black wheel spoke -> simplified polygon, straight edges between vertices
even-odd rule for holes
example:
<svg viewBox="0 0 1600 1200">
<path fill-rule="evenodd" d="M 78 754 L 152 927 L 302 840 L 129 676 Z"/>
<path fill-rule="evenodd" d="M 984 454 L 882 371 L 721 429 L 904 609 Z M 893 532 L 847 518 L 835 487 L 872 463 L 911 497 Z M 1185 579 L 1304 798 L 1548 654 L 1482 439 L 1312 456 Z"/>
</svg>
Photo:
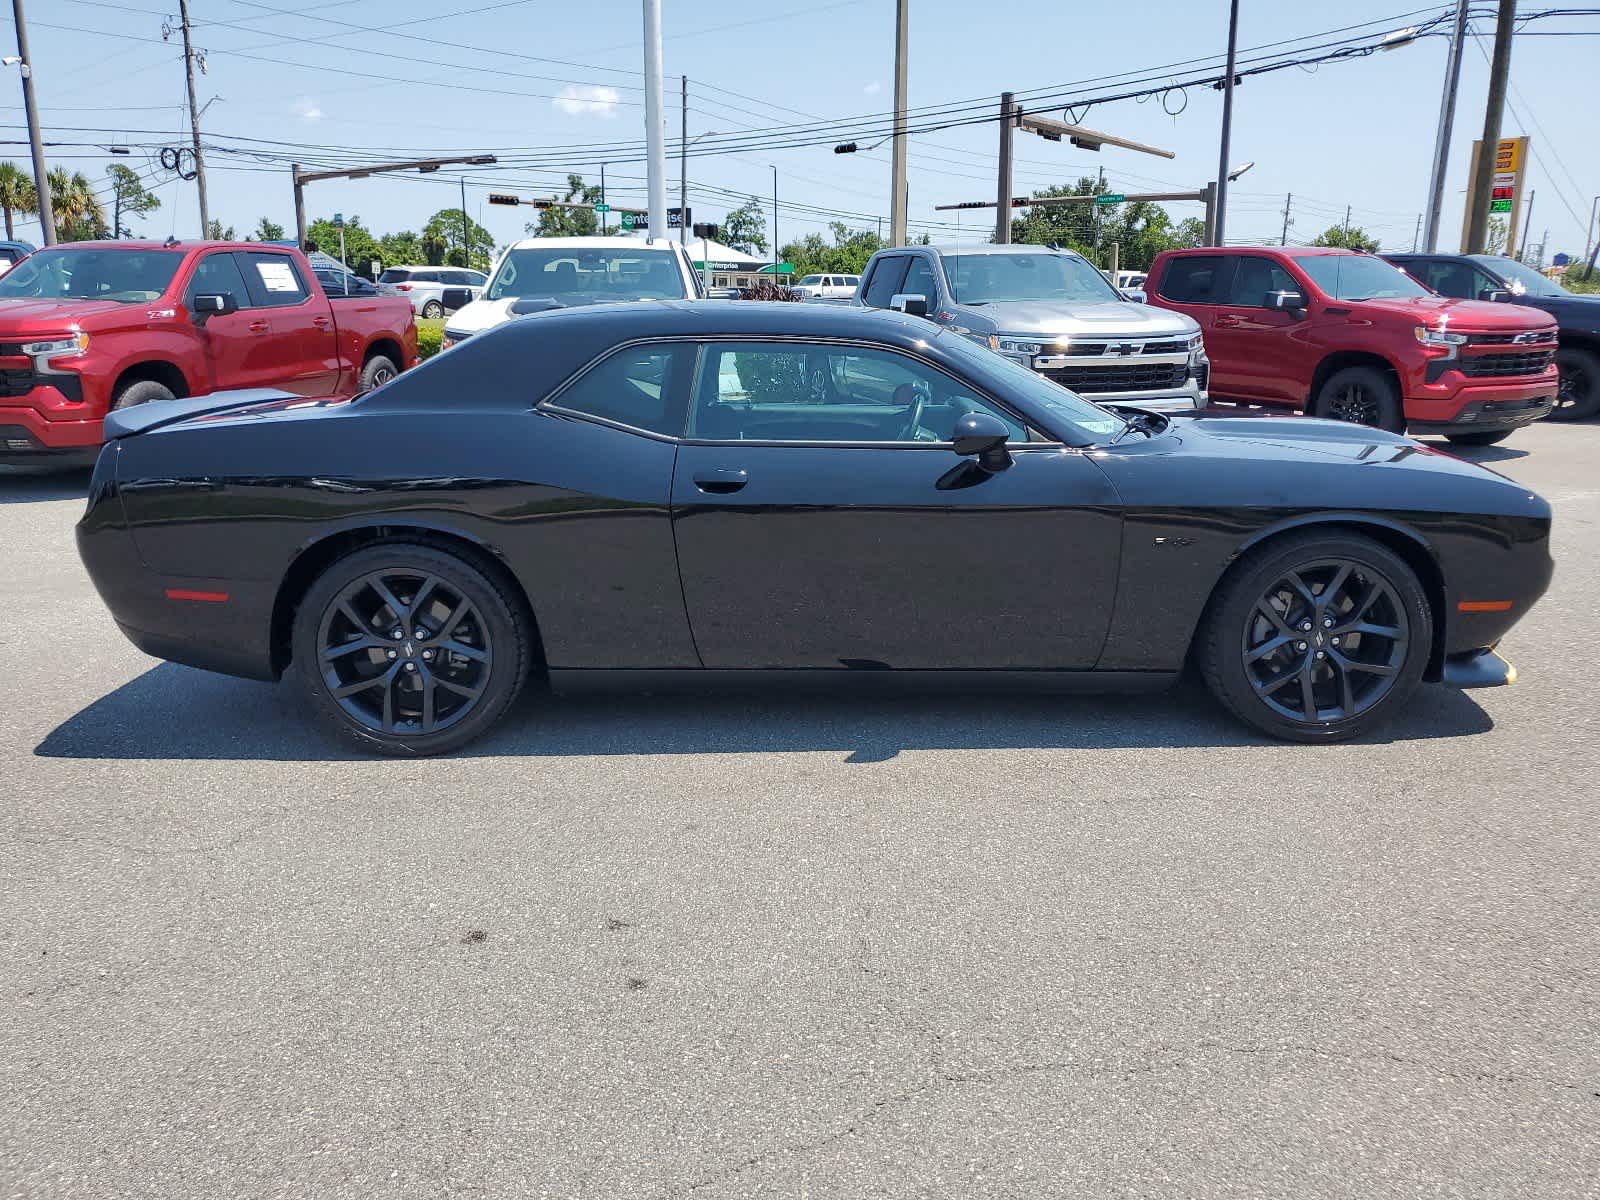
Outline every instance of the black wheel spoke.
<svg viewBox="0 0 1600 1200">
<path fill-rule="evenodd" d="M 470 611 L 470 605 L 463 599 L 457 607 L 453 609 L 438 632 L 438 636 L 443 639 L 448 639 L 454 632 L 456 628 Z"/>
<path fill-rule="evenodd" d="M 1297 668 L 1283 673 L 1265 681 L 1252 681 L 1254 687 L 1259 695 L 1264 696 L 1272 695 L 1289 683 L 1297 679 L 1301 671 Z"/>
<path fill-rule="evenodd" d="M 1269 597 L 1263 597 L 1258 603 L 1257 610 L 1269 619 L 1280 634 L 1291 635 L 1295 632 L 1287 622 L 1285 615 L 1281 613 L 1272 605 Z"/>
<path fill-rule="evenodd" d="M 1340 697 L 1340 715 L 1349 715 L 1354 712 L 1356 705 L 1353 688 L 1345 660 L 1336 654 L 1329 657 L 1330 669 L 1338 681 Z"/>
<path fill-rule="evenodd" d="M 422 701 L 420 719 L 421 728 L 423 732 L 432 732 L 436 721 L 436 681 L 432 674 L 424 669 L 421 680 L 422 686 Z"/>
<path fill-rule="evenodd" d="M 422 583 L 413 595 L 412 599 L 407 611 L 408 618 L 414 619 L 416 615 L 423 612 L 426 599 L 431 592 L 438 583 L 437 577 L 429 576 Z"/>
<path fill-rule="evenodd" d="M 486 652 L 462 642 L 452 639 L 440 643 L 437 648 L 441 652 L 448 652 L 468 658 L 474 661 L 483 662 L 489 660 Z"/>
<path fill-rule="evenodd" d="M 406 618 L 408 614 L 408 608 L 402 604 L 381 578 L 375 575 L 371 579 L 371 586 L 382 601 L 394 615 L 395 620 L 400 621 L 403 629 L 407 627 Z"/>
<path fill-rule="evenodd" d="M 381 648 L 390 644 L 368 635 L 362 635 L 348 641 L 322 649 L 322 656 L 325 661 L 345 656 L 358 651 Z"/>
<path fill-rule="evenodd" d="M 1340 565 L 1333 579 L 1324 589 L 1319 598 L 1317 609 L 1319 615 L 1326 610 L 1333 603 L 1352 571 L 1352 564 L 1345 563 Z"/>
<path fill-rule="evenodd" d="M 1394 676 L 1399 668 L 1389 664 L 1371 663 L 1349 658 L 1341 657 L 1341 661 L 1346 669 L 1386 677 Z"/>
<path fill-rule="evenodd" d="M 1314 691 L 1314 678 L 1312 665 L 1308 663 L 1300 669 L 1299 676 L 1304 719 L 1309 721 L 1316 719 L 1318 711 Z"/>
<path fill-rule="evenodd" d="M 1246 655 L 1246 661 L 1252 663 L 1277 651 L 1293 643 L 1296 636 L 1289 632 L 1284 632 L 1253 648 Z"/>
<path fill-rule="evenodd" d="M 1285 579 L 1299 595 L 1310 609 L 1315 611 L 1318 600 L 1297 572 L 1290 572 Z"/>
<path fill-rule="evenodd" d="M 381 674 L 362 679 L 335 689 L 334 694 L 336 698 L 342 699 L 382 685 L 386 690 L 399 670 L 399 665 L 395 664 Z"/>
<path fill-rule="evenodd" d="M 475 699 L 483 692 L 483 685 L 473 686 L 462 685 L 442 675 L 435 675 L 434 680 L 438 687 L 467 698 Z"/>
<path fill-rule="evenodd" d="M 1342 636 L 1349 634 L 1364 634 L 1393 640 L 1402 637 L 1402 630 L 1395 626 L 1379 625 L 1359 621 L 1354 623 L 1336 627 L 1330 632 Z"/>
</svg>

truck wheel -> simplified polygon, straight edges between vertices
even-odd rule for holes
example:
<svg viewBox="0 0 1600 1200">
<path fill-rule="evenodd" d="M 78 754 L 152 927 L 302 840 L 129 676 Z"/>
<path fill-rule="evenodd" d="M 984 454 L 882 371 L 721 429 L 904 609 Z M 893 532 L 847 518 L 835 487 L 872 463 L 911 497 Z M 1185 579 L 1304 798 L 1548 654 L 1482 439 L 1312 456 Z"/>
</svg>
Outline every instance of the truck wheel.
<svg viewBox="0 0 1600 1200">
<path fill-rule="evenodd" d="M 154 380 L 141 380 L 132 382 L 124 386 L 114 395 L 111 406 L 114 409 L 123 409 L 149 402 L 174 399 L 174 394 L 168 387 Z"/>
<path fill-rule="evenodd" d="M 421 315 L 425 319 L 440 319 L 444 314 L 444 308 L 441 302 L 436 300 L 430 300 L 424 304 Z"/>
<path fill-rule="evenodd" d="M 375 355 L 364 366 L 360 379 L 360 391 L 367 392 L 379 387 L 396 377 L 399 372 L 398 368 L 387 356 Z"/>
<path fill-rule="evenodd" d="M 1468 446 L 1484 446 L 1496 444 L 1508 438 L 1513 430 L 1500 430 L 1498 431 L 1482 431 L 1446 434 L 1446 439 L 1453 444 Z"/>
<path fill-rule="evenodd" d="M 1386 373 L 1374 367 L 1353 366 L 1334 372 L 1323 384 L 1314 402 L 1313 416 L 1367 425 L 1397 433 L 1403 432 L 1405 425 L 1402 407 L 1395 383 Z"/>
<path fill-rule="evenodd" d="M 1586 419 L 1600 412 L 1600 357 L 1593 352 L 1575 347 L 1558 349 L 1556 360 L 1559 376 L 1559 391 L 1549 416 L 1549 420 L 1564 421 Z"/>
</svg>

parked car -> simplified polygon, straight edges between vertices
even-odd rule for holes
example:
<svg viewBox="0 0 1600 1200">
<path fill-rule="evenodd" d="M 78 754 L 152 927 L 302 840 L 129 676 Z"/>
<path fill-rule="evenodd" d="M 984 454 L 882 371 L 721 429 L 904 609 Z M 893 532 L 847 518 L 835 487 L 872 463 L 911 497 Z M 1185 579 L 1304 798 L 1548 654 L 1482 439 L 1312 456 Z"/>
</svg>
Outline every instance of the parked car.
<svg viewBox="0 0 1600 1200">
<path fill-rule="evenodd" d="M 790 286 L 809 299 L 835 299 L 846 300 L 855 296 L 860 283 L 860 276 L 847 274 L 811 274 L 803 277 Z"/>
<path fill-rule="evenodd" d="M 480 297 L 487 279 L 484 273 L 463 268 L 423 266 L 396 266 L 387 268 L 381 273 L 377 281 L 381 288 L 390 288 L 410 299 L 414 312 L 425 319 L 440 319 L 453 309 L 446 294 L 447 289 L 468 289 L 473 300 Z"/>
<path fill-rule="evenodd" d="M 1125 298 L 1138 303 L 1144 303 L 1146 299 L 1144 288 L 1148 273 L 1141 271 L 1118 271 L 1115 280 L 1115 285 L 1117 289 Z"/>
<path fill-rule="evenodd" d="M 82 561 L 122 630 L 151 655 L 265 681 L 291 674 L 306 706 L 338 733 L 369 750 L 414 756 L 461 747 L 499 721 L 531 673 L 562 691 L 592 687 L 866 681 L 875 684 L 1147 689 L 1173 681 L 1192 659 L 1224 706 L 1266 734 L 1314 743 L 1354 736 L 1403 711 L 1420 679 L 1467 687 L 1510 681 L 1511 667 L 1491 650 L 1546 589 L 1551 507 L 1512 480 L 1384 432 L 1312 421 L 1119 415 L 926 320 L 824 305 L 701 302 L 552 310 L 502 324 L 351 402 L 308 402 L 284 393 L 209 397 L 114 413 L 77 533 Z"/>
<path fill-rule="evenodd" d="M 560 238 L 531 238 L 515 243 L 498 262 L 481 299 L 460 309 L 447 323 L 441 345 L 445 350 L 476 333 L 516 317 L 547 309 L 645 299 L 668 300 L 704 297 L 704 283 L 682 244 L 672 239 L 649 240 L 618 236 Z"/>
<path fill-rule="evenodd" d="M 1556 324 L 1543 314 L 1512 306 L 1439 298 L 1381 257 L 1336 248 L 1231 248 L 1164 251 L 1153 263 L 1146 287 L 1149 305 L 1183 313 L 1201 322 L 1212 367 L 1212 398 L 1287 408 L 1398 432 L 1441 434 L 1457 443 L 1482 445 L 1501 441 L 1518 427 L 1548 415 L 1556 390 Z"/>
<path fill-rule="evenodd" d="M 1559 394 L 1550 414 L 1552 420 L 1576 420 L 1595 416 L 1600 410 L 1600 295 L 1577 295 L 1531 267 L 1505 256 L 1393 254 L 1383 256 L 1438 294 L 1451 297 L 1510 303 L 1542 311 L 1557 320 L 1559 343 L 1555 358 L 1559 379 Z"/>
<path fill-rule="evenodd" d="M 381 383 L 418 361 L 415 323 L 408 306 L 398 299 L 374 296 L 361 303 L 330 303 L 299 250 L 259 243 L 179 242 L 90 241 L 43 248 L 0 277 L 0 461 L 65 465 L 90 459 L 102 440 L 102 420 L 108 412 L 155 400 L 201 396 L 224 388 L 271 387 L 306 396 L 346 394 Z"/>
<path fill-rule="evenodd" d="M 372 282 L 347 270 L 313 264 L 313 274 L 331 300 L 349 297 L 367 297 L 391 294 L 381 290 Z"/>
<path fill-rule="evenodd" d="M 1046 246 L 1008 245 L 914 246 L 877 252 L 868 263 L 860 296 L 865 307 L 923 313 L 935 323 L 967 336 L 1066 387 L 1098 401 L 1125 403 L 1161 411 L 1192 412 L 1206 403 L 1208 364 L 1199 325 L 1189 317 L 1128 303 L 1097 268 L 1075 253 Z"/>
<path fill-rule="evenodd" d="M 30 243 L 19 241 L 0 241 L 0 276 L 6 272 L 19 261 L 33 252 L 34 248 Z"/>
</svg>

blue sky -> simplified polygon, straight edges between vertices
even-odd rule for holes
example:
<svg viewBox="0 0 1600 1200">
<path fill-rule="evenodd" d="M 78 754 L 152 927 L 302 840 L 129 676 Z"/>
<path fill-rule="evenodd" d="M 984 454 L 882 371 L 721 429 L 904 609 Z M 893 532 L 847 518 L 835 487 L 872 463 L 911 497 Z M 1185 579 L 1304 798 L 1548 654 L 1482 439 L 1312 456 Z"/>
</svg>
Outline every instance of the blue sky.
<svg viewBox="0 0 1600 1200">
<path fill-rule="evenodd" d="M 259 157 L 212 154 L 209 166 L 211 212 L 243 234 L 262 216 L 293 226 L 286 157 L 352 160 L 486 150 L 541 161 L 470 171 L 467 204 L 503 243 L 519 235 L 530 210 L 485 206 L 488 189 L 547 195 L 570 169 L 597 178 L 599 159 L 643 138 L 641 8 L 637 0 L 585 4 L 535 0 L 190 0 L 197 46 L 206 52 L 207 74 L 198 80 L 206 134 L 254 138 Z M 1237 90 L 1232 160 L 1257 164 L 1233 187 L 1229 238 L 1277 240 L 1286 193 L 1294 193 L 1291 239 L 1307 240 L 1354 208 L 1354 219 L 1392 248 L 1409 248 L 1425 195 L 1447 42 L 1438 37 L 1387 53 L 1253 78 Z M 669 135 L 679 130 L 678 76 L 690 77 L 689 134 L 707 149 L 742 133 L 888 113 L 893 81 L 894 0 L 663 0 Z M 1130 0 L 1113 6 L 1018 0 L 997 9 L 953 0 L 912 0 L 909 101 L 913 111 L 1220 55 L 1225 44 L 1227 0 Z M 89 144 L 54 148 L 50 158 L 103 182 L 106 164 L 122 160 L 152 176 L 164 207 L 134 227 L 152 235 L 198 231 L 195 189 L 160 170 L 150 151 L 187 137 L 178 41 L 162 42 L 163 20 L 176 24 L 176 0 L 29 0 L 30 37 L 47 140 Z M 1579 252 L 1600 176 L 1583 88 L 1594 37 L 1518 37 L 1505 132 L 1533 135 L 1534 241 L 1549 227 L 1551 248 Z M 1084 124 L 1175 151 L 1172 161 L 1109 148 L 1099 154 L 1018 134 L 1018 193 L 1104 169 L 1116 191 L 1198 187 L 1215 174 L 1222 97 L 1205 86 L 1157 99 L 1106 103 L 1077 114 Z M 842 157 L 819 145 L 691 157 L 691 204 L 698 219 L 720 220 L 731 192 L 770 199 L 777 166 L 781 240 L 826 226 L 834 209 L 862 227 L 888 215 L 889 147 Z M 910 139 L 911 228 L 951 241 L 984 237 L 993 213 L 934 213 L 934 204 L 992 198 L 996 131 L 992 123 L 931 130 Z M 309 186 L 308 215 L 357 214 L 376 232 L 420 227 L 435 210 L 459 204 L 459 175 L 442 171 Z M 1348 0 L 1335 4 L 1241 0 L 1241 48 L 1365 24 L 1368 35 L 1417 23 L 1445 10 L 1407 0 Z M 1467 46 L 1440 244 L 1452 249 L 1459 233 L 1468 147 L 1482 125 L 1490 26 L 1480 23 L 1484 41 Z M 15 75 L 0 75 L 4 156 L 27 162 L 19 88 Z M 608 199 L 643 204 L 643 162 L 607 166 Z M 1600 31 L 1600 18 L 1572 16 L 1529 27 Z M 101 148 L 116 142 L 142 147 L 116 161 Z M 677 160 L 669 164 L 670 203 L 677 203 Z M 1199 214 L 1198 205 L 1173 204 L 1174 218 Z"/>
</svg>

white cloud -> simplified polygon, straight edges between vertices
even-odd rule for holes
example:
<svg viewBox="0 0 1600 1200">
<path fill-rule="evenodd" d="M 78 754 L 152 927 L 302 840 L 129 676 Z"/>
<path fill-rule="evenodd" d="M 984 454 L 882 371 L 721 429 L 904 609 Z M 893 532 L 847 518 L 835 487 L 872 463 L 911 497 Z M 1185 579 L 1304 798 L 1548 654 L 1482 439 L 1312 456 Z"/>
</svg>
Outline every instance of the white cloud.
<svg viewBox="0 0 1600 1200">
<path fill-rule="evenodd" d="M 313 122 L 322 119 L 324 114 L 319 102 L 315 98 L 308 96 L 301 96 L 292 107 L 292 111 L 304 121 Z"/>
<path fill-rule="evenodd" d="M 882 84 L 878 81 L 872 81 L 862 89 L 865 95 L 877 95 L 882 89 Z"/>
<path fill-rule="evenodd" d="M 615 117 L 620 99 L 618 91 L 611 87 L 587 85 L 568 85 L 553 100 L 553 106 L 567 115 L 591 115 L 609 119 Z"/>
</svg>

